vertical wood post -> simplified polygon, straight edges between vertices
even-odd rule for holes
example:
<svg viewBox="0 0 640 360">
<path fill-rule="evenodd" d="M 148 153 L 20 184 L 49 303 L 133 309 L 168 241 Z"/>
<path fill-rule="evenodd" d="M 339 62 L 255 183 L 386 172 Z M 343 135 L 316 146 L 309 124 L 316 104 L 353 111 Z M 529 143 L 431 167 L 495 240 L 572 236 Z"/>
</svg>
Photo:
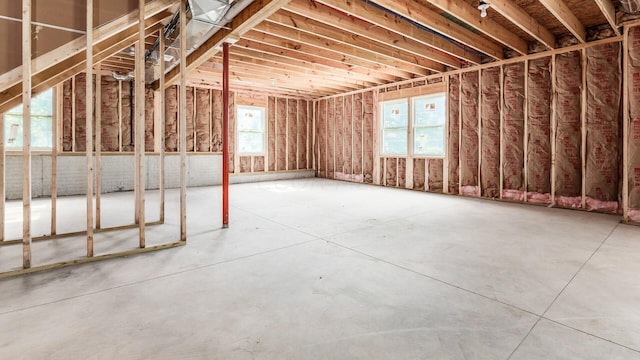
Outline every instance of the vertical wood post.
<svg viewBox="0 0 640 360">
<path fill-rule="evenodd" d="M 160 132 L 159 167 L 159 182 L 160 204 L 160 222 L 164 224 L 165 218 L 165 148 L 164 144 L 165 140 L 165 111 L 166 113 L 165 104 L 165 62 L 164 58 L 165 50 L 165 42 L 163 29 L 159 29 L 159 65 L 160 69 L 159 86 L 159 103 L 160 111 L 157 112 L 159 119 L 158 123 L 160 127 Z"/>
<path fill-rule="evenodd" d="M 186 18 L 186 7 L 184 1 L 180 1 L 179 25 L 180 27 L 180 73 L 179 104 L 180 108 L 179 115 L 179 135 L 180 157 L 180 237 L 181 241 L 186 241 L 186 191 L 187 187 L 186 158 L 186 70 Z"/>
<path fill-rule="evenodd" d="M 136 116 L 135 127 L 135 156 L 137 180 L 136 206 L 139 229 L 139 247 L 143 249 L 146 245 L 145 232 L 145 128 L 145 65 L 145 31 L 144 10 L 145 0 L 139 0 L 138 37 L 135 54 L 135 112 Z"/>
<path fill-rule="evenodd" d="M 6 175 L 5 166 L 6 153 L 5 146 L 5 121 L 4 114 L 0 113 L 0 244 L 5 238 L 5 199 L 6 195 L 5 176 Z"/>
<path fill-rule="evenodd" d="M 587 102 L 587 53 L 583 48 L 581 52 L 582 58 L 582 87 L 581 100 L 582 98 L 581 115 L 581 160 L 582 164 L 581 203 L 582 209 L 586 208 L 586 168 L 587 154 L 586 150 L 587 136 L 586 124 L 587 112 L 586 114 Z"/>
<path fill-rule="evenodd" d="M 556 176 L 557 169 L 556 168 L 557 159 L 556 148 L 557 116 L 556 88 L 556 77 L 557 73 L 556 66 L 556 55 L 553 53 L 551 60 L 551 97 L 550 101 L 551 113 L 551 129 L 550 133 L 551 153 L 551 177 L 550 181 L 551 189 L 551 205 L 555 206 Z"/>
<path fill-rule="evenodd" d="M 93 183 L 94 179 L 93 158 L 93 96 L 93 0 L 87 0 L 86 23 L 86 67 L 85 71 L 86 75 L 86 114 L 85 118 L 86 128 L 86 133 L 85 140 L 86 146 L 85 150 L 86 154 L 86 182 L 86 202 L 87 252 L 87 257 L 92 257 L 94 253 L 93 235 L 94 221 Z"/>
<path fill-rule="evenodd" d="M 59 136 L 59 126 L 62 122 L 62 106 L 63 98 L 62 94 L 64 85 L 60 84 L 54 88 L 54 100 L 55 102 L 53 108 L 54 111 L 52 119 L 52 141 L 51 164 L 51 216 L 50 229 L 51 235 L 55 235 L 57 232 L 57 168 Z"/>
<path fill-rule="evenodd" d="M 31 245 L 32 241 L 31 230 L 31 135 L 31 66 L 31 0 L 22 0 L 22 77 L 23 123 L 23 196 L 23 269 L 31 268 Z"/>
<path fill-rule="evenodd" d="M 449 193 L 449 167 L 448 160 L 450 155 L 448 150 L 449 138 L 449 105 L 450 101 L 449 96 L 449 75 L 443 77 L 443 82 L 445 86 L 445 110 L 444 145 L 443 172 L 443 193 Z M 425 162 L 425 168 L 427 167 L 426 160 Z M 425 179 L 425 180 L 428 185 L 428 179 Z"/>
<path fill-rule="evenodd" d="M 229 44 L 225 42 L 223 45 L 223 88 L 222 92 L 223 106 L 223 145 L 222 184 L 223 228 L 227 228 L 229 224 L 229 143 Z"/>
<path fill-rule="evenodd" d="M 528 202 L 528 138 L 529 133 L 528 126 L 528 108 L 529 100 L 528 93 L 529 95 L 528 84 L 529 60 L 524 60 L 524 103 L 523 101 L 524 108 L 524 119 L 523 154 L 523 172 L 524 170 L 523 178 L 524 182 L 523 191 L 523 197 L 524 202 Z"/>
<path fill-rule="evenodd" d="M 499 198 L 502 199 L 503 197 L 504 181 L 504 168 L 503 170 L 504 162 L 504 136 L 505 130 L 504 112 L 505 108 L 504 101 L 504 67 L 502 64 L 500 67 L 500 107 L 500 120 L 499 143 L 499 182 L 500 180 L 499 189 Z"/>
<path fill-rule="evenodd" d="M 95 214 L 96 218 L 95 225 L 96 229 L 101 229 L 101 158 L 102 160 L 101 151 L 102 144 L 101 135 L 101 127 L 102 129 L 101 120 L 101 68 L 99 64 L 96 67 L 96 77 L 95 84 L 96 82 L 95 99 L 95 120 L 96 124 L 95 131 Z"/>
<path fill-rule="evenodd" d="M 482 79 L 483 71 L 478 69 L 478 108 L 477 112 L 478 124 L 478 165 L 477 174 L 478 196 L 481 198 L 483 194 L 482 183 L 481 171 L 482 167 L 482 107 Z"/>
<path fill-rule="evenodd" d="M 623 30 L 623 44 L 622 48 L 624 53 L 623 56 L 623 91 L 622 95 L 623 101 L 623 144 L 622 157 L 623 161 L 622 182 L 622 199 L 623 219 L 625 222 L 629 220 L 629 173 L 630 168 L 629 151 L 629 144 L 630 138 L 629 131 L 630 123 L 629 104 L 630 100 L 629 93 L 629 89 L 631 85 L 629 81 L 630 64 L 629 53 L 629 29 L 626 25 Z"/>
</svg>

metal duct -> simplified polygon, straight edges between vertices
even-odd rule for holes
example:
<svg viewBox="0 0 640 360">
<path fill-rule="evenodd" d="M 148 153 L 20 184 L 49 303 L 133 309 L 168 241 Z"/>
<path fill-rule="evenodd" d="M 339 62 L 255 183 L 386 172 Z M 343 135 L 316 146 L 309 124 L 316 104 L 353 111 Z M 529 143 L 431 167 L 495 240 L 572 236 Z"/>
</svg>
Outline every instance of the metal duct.
<svg viewBox="0 0 640 360">
<path fill-rule="evenodd" d="M 640 12 L 640 0 L 620 0 L 620 3 L 624 11 L 631 14 Z"/>
</svg>

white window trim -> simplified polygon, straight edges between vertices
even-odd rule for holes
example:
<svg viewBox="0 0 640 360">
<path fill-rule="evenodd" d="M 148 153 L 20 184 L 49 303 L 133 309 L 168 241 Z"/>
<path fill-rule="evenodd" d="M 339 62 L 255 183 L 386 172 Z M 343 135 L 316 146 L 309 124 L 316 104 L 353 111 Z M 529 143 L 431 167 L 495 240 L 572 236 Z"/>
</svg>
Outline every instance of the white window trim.
<svg viewBox="0 0 640 360">
<path fill-rule="evenodd" d="M 236 108 L 235 135 L 235 147 L 238 157 L 245 156 L 266 156 L 268 144 L 267 141 L 268 126 L 266 117 L 267 115 L 266 107 L 262 106 L 248 105 L 237 105 Z M 239 141 L 240 137 L 240 131 L 238 127 L 239 123 L 239 113 L 241 108 L 257 110 L 261 111 L 262 115 L 263 125 L 263 151 L 255 153 L 244 153 L 240 151 Z"/>
</svg>

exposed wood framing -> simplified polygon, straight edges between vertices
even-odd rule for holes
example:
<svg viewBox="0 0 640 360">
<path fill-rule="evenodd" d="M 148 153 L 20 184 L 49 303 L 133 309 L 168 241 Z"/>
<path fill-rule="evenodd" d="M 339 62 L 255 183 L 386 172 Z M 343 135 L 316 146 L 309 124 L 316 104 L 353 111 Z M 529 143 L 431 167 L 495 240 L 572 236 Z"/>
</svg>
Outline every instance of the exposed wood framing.
<svg viewBox="0 0 640 360">
<path fill-rule="evenodd" d="M 552 50 L 555 46 L 555 36 L 545 27 L 521 8 L 510 0 L 490 0 L 491 9 L 494 9 L 504 17 L 512 22 L 548 48 Z M 484 18 L 483 22 L 487 20 Z"/>
<path fill-rule="evenodd" d="M 504 66 L 500 65 L 500 70 L 500 113 L 499 150 L 499 198 L 503 199 L 504 181 L 504 132 L 505 126 L 504 113 L 505 109 L 504 96 Z"/>
<path fill-rule="evenodd" d="M 229 147 L 230 143 L 229 138 L 229 87 L 229 43 L 225 42 L 223 45 L 223 83 L 222 98 L 223 124 L 222 128 L 223 150 L 222 162 L 223 160 L 222 173 L 222 224 L 223 228 L 227 228 L 229 225 L 229 171 Z M 237 164 L 236 160 L 233 165 Z"/>
<path fill-rule="evenodd" d="M 55 235 L 57 232 L 57 179 L 58 155 L 60 139 L 62 121 L 63 115 L 62 116 L 63 84 L 61 83 L 54 88 L 54 99 L 55 103 L 53 107 L 54 111 L 52 121 L 53 121 L 52 128 L 52 140 L 51 163 L 51 214 L 50 231 L 51 235 Z"/>
<path fill-rule="evenodd" d="M 159 177 L 160 209 L 160 222 L 165 223 L 165 148 L 164 144 L 165 140 L 165 111 L 165 98 L 166 94 L 164 77 L 165 71 L 165 64 L 164 60 L 165 48 L 165 39 L 163 34 L 163 30 L 159 30 L 159 59 L 161 59 L 159 62 L 159 87 L 158 91 L 159 103 L 159 107 L 160 111 L 157 113 L 160 132 L 159 147 Z M 210 125 L 208 129 L 212 129 Z"/>
<path fill-rule="evenodd" d="M 135 159 L 137 187 L 136 198 L 137 219 L 139 226 L 139 247 L 143 249 L 146 245 L 145 212 L 145 125 L 146 120 L 145 115 L 145 61 L 144 57 L 145 51 L 145 26 L 144 22 L 145 16 L 144 12 L 145 0 L 139 0 L 138 5 L 139 10 L 138 27 L 138 37 L 136 45 L 135 56 L 135 110 L 136 118 L 134 122 L 135 126 Z"/>
<path fill-rule="evenodd" d="M 71 102 L 72 106 L 71 117 L 71 139 L 72 137 L 71 146 L 71 151 L 74 152 L 76 151 L 76 105 L 75 107 L 76 101 L 76 79 L 74 75 L 71 79 Z"/>
<path fill-rule="evenodd" d="M 587 138 L 586 124 L 587 122 L 587 113 L 586 108 L 588 91 L 586 77 L 587 79 L 587 57 L 586 48 L 583 48 L 581 52 L 582 77 L 581 92 L 581 136 L 582 134 L 581 143 L 581 161 L 582 165 L 581 184 L 581 206 L 584 210 L 586 207 L 586 172 L 587 150 L 586 152 Z"/>
<path fill-rule="evenodd" d="M 221 28 L 199 47 L 188 56 L 185 65 L 185 73 L 196 68 L 206 61 L 212 56 L 219 51 L 219 48 L 226 39 L 230 37 L 239 37 L 254 27 L 291 0 L 255 0 L 237 15 L 225 28 Z M 178 80 L 180 69 L 177 67 L 167 73 L 165 80 L 166 85 L 172 85 Z M 157 88 L 157 81 L 153 88 Z"/>
<path fill-rule="evenodd" d="M 449 107 L 450 103 L 449 94 L 449 76 L 445 76 L 443 80 L 444 80 L 445 92 L 445 110 L 444 143 L 445 155 L 443 159 L 443 193 L 449 193 L 449 153 L 448 149 L 449 143 L 449 118 L 450 112 Z M 428 183 L 428 181 L 425 174 L 425 182 Z M 425 170 L 427 166 L 425 161 Z"/>
<path fill-rule="evenodd" d="M 586 31 L 584 26 L 571 10 L 565 3 L 564 0 L 537 0 L 550 12 L 582 43 L 586 43 Z"/>
<path fill-rule="evenodd" d="M 477 107 L 478 127 L 477 131 L 478 141 L 478 155 L 477 182 L 477 189 L 478 187 L 477 195 L 479 197 L 483 197 L 482 180 L 482 123 L 483 123 L 482 118 L 482 70 L 478 69 L 478 100 Z"/>
<path fill-rule="evenodd" d="M 556 144 L 557 130 L 557 112 L 556 108 L 558 104 L 556 102 L 556 76 L 557 72 L 556 59 L 555 53 L 551 58 L 551 94 L 550 105 L 551 113 L 550 126 L 551 162 L 550 177 L 551 175 L 550 184 L 551 188 L 550 192 L 551 200 L 551 204 L 555 205 L 556 180 L 557 164 Z"/>
<path fill-rule="evenodd" d="M 616 19 L 615 7 L 612 0 L 594 0 L 600 9 L 610 25 L 614 31 L 618 36 L 621 35 Z"/>
<path fill-rule="evenodd" d="M 101 157 L 102 149 L 102 118 L 101 114 L 102 106 L 101 108 L 102 97 L 101 80 L 102 82 L 101 73 L 101 66 L 97 64 L 95 73 L 96 81 L 95 79 L 96 86 L 95 101 L 96 105 L 95 114 L 95 121 L 96 125 L 95 130 L 95 206 L 95 225 L 96 229 L 101 228 L 101 188 L 102 176 L 101 172 L 102 168 L 102 155 Z"/>
<path fill-rule="evenodd" d="M 629 143 L 629 130 L 630 124 L 629 103 L 631 99 L 629 95 L 629 89 L 631 85 L 629 82 L 630 64 L 629 45 L 629 28 L 625 27 L 623 30 L 623 44 L 622 48 L 623 52 L 623 65 L 622 69 L 623 73 L 623 90 L 622 94 L 623 110 L 623 143 L 622 158 L 623 162 L 622 181 L 622 202 L 623 220 L 628 223 L 629 219 L 629 197 L 630 193 L 629 186 L 630 179 L 629 177 L 630 163 L 629 152 L 630 148 Z"/>
<path fill-rule="evenodd" d="M 529 135 L 528 124 L 528 107 L 529 91 L 528 87 L 529 81 L 529 63 L 530 59 L 526 59 L 524 62 L 524 98 L 525 100 L 523 104 L 524 121 L 523 124 L 524 127 L 523 146 L 523 201 L 528 203 L 528 139 Z"/>
<path fill-rule="evenodd" d="M 122 100 L 123 96 L 122 89 L 122 81 L 118 79 L 118 151 L 121 152 L 123 151 L 122 130 L 122 118 L 123 114 L 122 109 Z"/>
<path fill-rule="evenodd" d="M 23 176 L 22 183 L 23 193 L 22 197 L 23 205 L 23 268 L 27 269 L 31 267 L 32 256 L 31 249 L 32 240 L 31 229 L 31 155 L 31 99 L 32 95 L 31 90 L 31 66 L 31 23 L 32 13 L 31 0 L 22 0 L 22 75 L 23 83 L 22 94 L 23 116 L 23 146 L 22 150 L 23 156 Z"/>
<path fill-rule="evenodd" d="M 86 134 L 85 139 L 86 145 L 85 149 L 86 155 L 86 215 L 87 241 L 87 257 L 94 257 L 94 236 L 93 232 L 94 226 L 94 201 L 93 197 L 94 187 L 93 150 L 93 103 L 94 99 L 93 84 L 93 0 L 87 0 L 86 19 L 86 60 L 85 64 L 86 82 L 86 97 L 85 99 L 86 113 L 85 121 L 86 125 Z"/>
<path fill-rule="evenodd" d="M 5 183 L 6 176 L 5 163 L 6 159 L 5 138 L 5 117 L 3 113 L 0 113 L 0 244 L 5 240 L 5 209 L 6 187 Z"/>
<path fill-rule="evenodd" d="M 179 89 L 179 142 L 180 164 L 180 210 L 179 214 L 180 220 L 180 240 L 185 243 L 187 238 L 186 219 L 186 196 L 187 182 L 186 159 L 186 110 L 186 74 L 187 70 L 186 41 L 186 24 L 185 3 L 181 0 L 180 5 L 179 25 L 180 31 L 179 39 L 180 43 L 180 52 L 179 77 L 180 84 Z M 165 77 L 165 86 L 167 81 Z"/>
<path fill-rule="evenodd" d="M 375 2 L 405 17 L 418 22 L 459 42 L 497 59 L 503 59 L 502 47 L 447 19 L 436 12 L 431 11 L 415 0 L 380 0 Z M 526 42 L 510 31 L 493 21 L 479 16 L 477 9 L 463 1 L 437 0 L 428 0 L 429 4 L 435 6 L 468 24 L 497 41 L 515 50 L 521 54 L 526 55 L 528 50 Z"/>
</svg>

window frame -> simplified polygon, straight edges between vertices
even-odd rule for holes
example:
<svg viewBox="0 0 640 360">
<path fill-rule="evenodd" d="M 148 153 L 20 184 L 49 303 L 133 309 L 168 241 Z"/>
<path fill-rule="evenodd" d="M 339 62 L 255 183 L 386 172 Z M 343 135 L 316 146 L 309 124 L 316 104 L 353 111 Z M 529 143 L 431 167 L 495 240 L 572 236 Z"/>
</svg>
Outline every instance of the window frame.
<svg viewBox="0 0 640 360">
<path fill-rule="evenodd" d="M 236 106 L 235 136 L 235 140 L 236 152 L 239 156 L 265 156 L 267 151 L 267 130 L 266 107 L 262 106 L 248 105 L 242 105 L 240 104 Z M 239 129 L 240 119 L 240 113 L 242 109 L 259 110 L 261 114 L 262 118 L 262 131 L 253 131 L 241 130 Z M 244 133 L 262 133 L 262 152 L 242 152 L 240 146 L 240 133 Z"/>
<path fill-rule="evenodd" d="M 410 116 L 411 124 L 411 129 L 410 133 L 411 141 L 411 154 L 414 158 L 437 159 L 445 159 L 447 152 L 447 146 L 446 131 L 448 123 L 447 118 L 447 101 L 446 92 L 436 92 L 432 93 L 411 97 L 411 112 Z M 428 125 L 416 126 L 416 102 L 423 98 L 438 97 L 443 95 L 444 99 L 444 117 L 442 125 Z M 422 128 L 437 128 L 442 127 L 443 150 L 443 154 L 439 155 L 416 153 L 415 142 L 416 130 Z"/>
<path fill-rule="evenodd" d="M 410 142 L 410 124 L 411 120 L 410 115 L 410 98 L 399 98 L 401 99 L 396 99 L 380 102 L 380 113 L 381 115 L 379 119 L 380 123 L 380 130 L 379 134 L 380 140 L 380 156 L 385 157 L 397 157 L 410 156 L 409 146 Z M 407 117 L 406 126 L 400 127 L 385 127 L 384 109 L 385 105 L 393 104 L 394 103 L 403 103 L 406 105 L 406 109 Z M 387 129 L 405 129 L 406 145 L 405 151 L 402 153 L 385 153 L 384 148 L 385 148 L 384 135 L 384 131 Z"/>
<path fill-rule="evenodd" d="M 57 126 L 56 119 L 56 88 L 50 88 L 33 96 L 34 98 L 50 93 L 51 111 L 49 114 L 31 114 L 31 153 L 52 153 L 56 143 L 53 138 L 54 130 L 54 126 Z M 23 105 L 21 104 L 9 110 L 5 113 L 3 115 L 4 120 L 2 126 L 5 126 L 4 133 L 5 139 L 3 139 L 5 153 L 14 154 L 18 154 L 23 152 L 23 146 L 17 147 L 9 146 L 8 141 L 8 137 L 10 134 L 10 127 L 8 130 L 6 127 L 8 117 L 18 117 L 22 120 L 23 113 Z M 44 119 L 48 119 L 51 129 L 48 141 L 51 145 L 47 147 L 37 146 L 33 145 L 33 132 L 35 120 L 38 121 L 47 121 Z M 18 130 L 16 138 L 22 141 L 22 131 Z M 21 122 L 18 129 L 22 129 L 22 121 Z M 33 106 L 29 107 L 33 110 Z"/>
</svg>

